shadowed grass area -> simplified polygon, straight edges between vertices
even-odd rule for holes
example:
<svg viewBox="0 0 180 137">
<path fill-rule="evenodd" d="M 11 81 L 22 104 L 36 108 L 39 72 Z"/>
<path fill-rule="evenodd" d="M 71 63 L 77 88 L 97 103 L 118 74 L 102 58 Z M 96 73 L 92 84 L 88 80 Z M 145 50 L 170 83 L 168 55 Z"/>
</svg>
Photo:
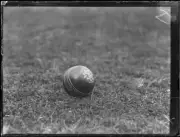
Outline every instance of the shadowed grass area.
<svg viewBox="0 0 180 137">
<path fill-rule="evenodd" d="M 154 18 L 155 14 L 155 10 L 151 8 L 143 9 L 133 9 L 129 8 L 115 9 L 105 9 L 101 8 L 92 10 L 71 8 L 71 10 L 56 8 L 51 9 L 35 10 L 31 8 L 24 8 L 13 10 L 13 13 L 9 8 L 4 8 L 3 41 L 3 111 L 4 133 L 47 133 L 51 134 L 72 133 L 81 133 L 86 134 L 93 133 L 110 134 L 108 133 L 126 134 L 130 133 L 135 134 L 169 133 L 169 128 L 170 62 L 170 42 L 169 29 L 167 25 L 163 24 Z M 64 71 L 73 65 L 84 65 L 91 69 L 95 76 L 96 80 L 96 84 L 93 94 L 89 97 L 82 99 L 70 97 L 64 90 L 62 83 Z"/>
</svg>

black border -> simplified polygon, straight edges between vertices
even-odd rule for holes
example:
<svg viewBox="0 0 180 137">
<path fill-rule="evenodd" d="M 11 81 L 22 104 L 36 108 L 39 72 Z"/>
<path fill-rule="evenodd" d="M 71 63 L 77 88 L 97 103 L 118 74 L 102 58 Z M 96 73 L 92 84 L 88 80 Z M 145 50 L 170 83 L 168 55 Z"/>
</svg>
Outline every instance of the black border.
<svg viewBox="0 0 180 137">
<path fill-rule="evenodd" d="M 172 6 L 171 13 L 172 16 L 176 16 L 177 17 L 177 21 L 172 21 L 171 19 L 171 96 L 170 119 L 170 134 L 174 134 L 173 135 L 177 134 L 178 130 L 180 135 L 180 124 L 179 126 L 180 121 L 179 117 L 180 115 L 179 110 L 180 106 L 179 89 L 179 53 L 179 41 L 180 35 L 179 37 L 180 27 L 179 23 L 180 21 L 179 17 L 180 19 L 178 8 L 180 8 L 180 3 L 178 3 L 178 5 L 174 7 L 175 6 Z M 179 27 L 179 31 L 178 29 Z"/>
<path fill-rule="evenodd" d="M 179 88 L 179 76 L 180 78 L 179 71 L 179 41 L 180 36 L 179 35 L 180 28 L 179 21 L 180 23 L 180 18 L 178 8 L 180 9 L 180 3 L 173 1 L 166 2 L 160 1 L 144 1 L 140 2 L 134 1 L 129 2 L 127 1 L 106 1 L 102 2 L 94 1 L 41 1 L 20 1 L 7 1 L 6 5 L 1 4 L 1 11 L 2 15 L 3 15 L 3 7 L 24 6 L 44 6 L 48 7 L 57 6 L 67 6 L 65 7 L 73 6 L 94 7 L 94 6 L 103 7 L 117 7 L 121 6 L 126 7 L 137 7 L 135 6 L 142 7 L 148 7 L 153 6 L 151 7 L 166 6 L 170 6 L 172 10 L 171 11 L 171 15 L 176 17 L 176 20 L 172 21 L 171 19 L 171 99 L 170 104 L 171 102 L 170 113 L 170 120 L 171 118 L 170 125 L 170 134 L 140 134 L 135 135 L 125 134 L 119 136 L 178 136 L 178 135 L 180 128 L 180 121 L 179 117 L 180 115 L 179 111 L 180 107 Z M 43 135 L 32 134 L 27 136 L 56 136 L 56 135 L 49 135 L 41 134 Z M 69 134 L 63 135 L 57 135 L 58 136 L 88 136 L 90 135 L 73 135 Z M 25 136 L 27 135 L 18 135 L 12 134 L 14 135 L 2 135 L 5 136 Z M 2 26 L 3 16 L 2 17 L 1 15 L 2 22 L 1 20 L 1 24 Z M 101 135 L 92 135 L 89 136 L 101 136 Z M 1 110 L 1 117 L 3 117 L 3 114 Z M 107 136 L 113 136 L 111 135 L 104 135 Z M 1 37 L 2 35 L 2 30 L 1 32 Z M 2 126 L 2 121 L 1 124 Z"/>
<path fill-rule="evenodd" d="M 72 1 L 69 0 L 65 1 L 20 1 L 7 1 L 5 5 L 3 6 L 16 6 L 14 7 L 21 6 L 46 6 L 50 7 L 55 6 L 66 6 L 64 7 L 75 6 L 92 7 L 98 6 L 103 7 L 117 7 L 121 6 L 129 7 L 133 6 L 132 7 L 138 6 L 139 7 L 147 7 L 154 6 L 152 7 L 163 6 L 172 6 L 170 7 L 177 5 L 177 2 L 173 1 L 154 1 L 92 1 L 94 0 L 88 1 L 80 1 L 76 0 Z"/>
</svg>

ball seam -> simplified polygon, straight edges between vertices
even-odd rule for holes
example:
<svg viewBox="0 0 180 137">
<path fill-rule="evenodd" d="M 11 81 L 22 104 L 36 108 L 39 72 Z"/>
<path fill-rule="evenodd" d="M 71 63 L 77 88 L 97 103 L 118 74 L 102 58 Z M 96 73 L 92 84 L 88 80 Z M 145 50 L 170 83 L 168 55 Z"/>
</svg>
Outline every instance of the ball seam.
<svg viewBox="0 0 180 137">
<path fill-rule="evenodd" d="M 90 93 L 86 94 L 84 93 L 75 88 L 70 79 L 69 80 L 69 76 L 70 70 L 67 72 L 68 78 L 67 76 L 69 83 L 76 92 L 84 95 L 88 95 Z"/>
</svg>

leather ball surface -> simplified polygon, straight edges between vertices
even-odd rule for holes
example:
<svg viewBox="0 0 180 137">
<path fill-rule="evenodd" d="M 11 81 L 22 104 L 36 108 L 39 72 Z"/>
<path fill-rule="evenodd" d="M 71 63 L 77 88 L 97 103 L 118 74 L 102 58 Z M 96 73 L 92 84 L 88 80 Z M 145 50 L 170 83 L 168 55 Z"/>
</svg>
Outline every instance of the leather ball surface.
<svg viewBox="0 0 180 137">
<path fill-rule="evenodd" d="M 91 71 L 91 70 L 84 66 L 82 66 L 78 65 L 80 66 L 75 66 L 68 69 L 64 74 L 64 78 L 63 83 L 65 91 L 70 95 L 76 97 L 84 97 L 89 96 L 92 92 L 94 88 L 95 84 L 95 82 L 93 74 Z"/>
</svg>

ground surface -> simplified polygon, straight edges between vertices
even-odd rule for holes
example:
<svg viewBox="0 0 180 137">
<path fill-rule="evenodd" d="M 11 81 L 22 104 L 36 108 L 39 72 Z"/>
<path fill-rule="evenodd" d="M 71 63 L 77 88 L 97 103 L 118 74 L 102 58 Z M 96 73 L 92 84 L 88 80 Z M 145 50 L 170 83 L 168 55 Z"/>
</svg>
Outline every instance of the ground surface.
<svg viewBox="0 0 180 137">
<path fill-rule="evenodd" d="M 55 134 L 66 133 L 116 133 L 120 134 L 129 133 L 145 134 L 154 133 L 169 133 L 169 127 L 170 63 L 170 30 L 168 25 L 161 22 L 155 18 L 156 13 L 154 8 L 131 8 L 109 9 L 103 10 L 103 8 L 90 10 L 85 9 L 79 10 L 73 8 L 72 10 L 60 9 L 24 9 L 12 9 L 5 8 L 4 13 L 3 36 L 3 120 L 4 126 L 3 133 L 51 133 Z M 91 69 L 96 78 L 96 85 L 93 93 L 89 98 L 79 99 L 71 97 L 64 91 L 62 83 L 64 71 L 70 67 L 79 64 L 84 65 Z"/>
</svg>

